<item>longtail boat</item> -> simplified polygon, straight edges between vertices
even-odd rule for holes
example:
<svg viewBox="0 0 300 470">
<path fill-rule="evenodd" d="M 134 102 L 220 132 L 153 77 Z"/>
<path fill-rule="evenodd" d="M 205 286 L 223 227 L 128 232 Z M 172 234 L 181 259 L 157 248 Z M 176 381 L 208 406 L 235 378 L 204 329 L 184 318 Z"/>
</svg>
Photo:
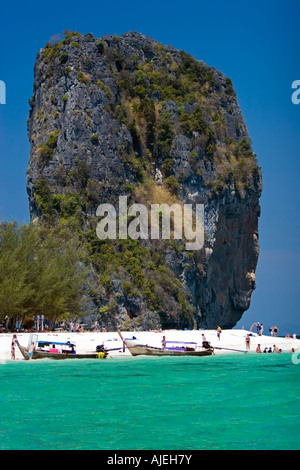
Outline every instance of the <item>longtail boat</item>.
<svg viewBox="0 0 300 470">
<path fill-rule="evenodd" d="M 36 343 L 32 343 L 33 348 L 21 346 L 17 338 L 15 342 L 19 349 L 25 360 L 33 359 L 37 359 L 50 358 L 58 360 L 65 359 L 103 359 L 107 357 L 107 352 L 102 346 L 97 346 L 97 347 L 95 352 L 79 353 L 76 352 L 76 347 L 75 343 L 67 342 L 58 342 L 47 340 L 40 341 L 36 341 Z"/>
<path fill-rule="evenodd" d="M 214 348 L 207 342 L 204 343 L 204 346 L 200 347 L 197 346 L 197 343 L 193 342 L 173 341 L 164 341 L 164 345 L 161 347 L 150 346 L 146 344 L 141 344 L 135 339 L 124 339 L 120 331 L 118 329 L 118 333 L 121 338 L 123 342 L 130 352 L 132 356 L 144 355 L 153 356 L 208 356 L 213 354 Z"/>
</svg>

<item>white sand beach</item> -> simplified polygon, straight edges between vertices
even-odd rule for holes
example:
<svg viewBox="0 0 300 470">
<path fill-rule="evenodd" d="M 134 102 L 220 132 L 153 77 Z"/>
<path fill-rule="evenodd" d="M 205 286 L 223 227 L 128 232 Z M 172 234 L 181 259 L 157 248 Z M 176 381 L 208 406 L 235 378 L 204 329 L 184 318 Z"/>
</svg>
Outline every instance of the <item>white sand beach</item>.
<svg viewBox="0 0 300 470">
<path fill-rule="evenodd" d="M 215 354 L 235 353 L 246 351 L 246 335 L 251 333 L 250 340 L 250 353 L 256 353 L 256 348 L 259 343 L 262 351 L 275 345 L 284 352 L 291 352 L 292 348 L 296 351 L 300 351 L 300 340 L 291 338 L 273 337 L 266 335 L 259 336 L 255 333 L 242 329 L 230 329 L 223 330 L 218 340 L 216 330 L 167 330 L 159 332 L 122 332 L 124 339 L 132 339 L 134 336 L 139 342 L 153 346 L 160 346 L 164 335 L 167 341 L 186 341 L 197 342 L 200 346 L 202 342 L 202 334 L 204 334 L 206 339 L 214 347 L 223 349 L 215 349 Z M 87 332 L 73 333 L 68 331 L 64 332 L 39 332 L 38 335 L 39 340 L 46 340 L 60 342 L 68 341 L 76 343 L 76 349 L 77 353 L 94 352 L 97 345 L 103 344 L 109 352 L 109 357 L 114 358 L 119 358 L 131 355 L 127 348 L 123 352 L 123 344 L 117 332 Z M 2 333 L 0 336 L 0 361 L 4 361 L 11 360 L 11 345 L 13 333 Z M 16 335 L 20 344 L 27 347 L 29 341 L 30 333 L 20 333 Z M 18 348 L 16 346 L 15 356 L 17 360 L 24 360 Z"/>
</svg>

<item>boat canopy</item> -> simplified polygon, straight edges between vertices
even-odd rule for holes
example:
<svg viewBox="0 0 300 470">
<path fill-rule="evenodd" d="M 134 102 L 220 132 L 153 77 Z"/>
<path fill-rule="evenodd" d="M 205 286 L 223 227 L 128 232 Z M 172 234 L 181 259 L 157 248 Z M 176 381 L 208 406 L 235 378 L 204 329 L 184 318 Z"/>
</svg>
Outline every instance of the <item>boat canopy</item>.
<svg viewBox="0 0 300 470">
<path fill-rule="evenodd" d="M 60 342 L 45 340 L 38 340 L 38 344 L 51 345 L 58 345 L 71 346 L 75 346 L 75 343 L 71 343 L 70 341 L 66 342 Z"/>
<path fill-rule="evenodd" d="M 164 343 L 170 343 L 175 344 L 173 343 L 178 344 L 197 344 L 196 342 L 192 342 L 176 341 L 164 341 Z"/>
</svg>

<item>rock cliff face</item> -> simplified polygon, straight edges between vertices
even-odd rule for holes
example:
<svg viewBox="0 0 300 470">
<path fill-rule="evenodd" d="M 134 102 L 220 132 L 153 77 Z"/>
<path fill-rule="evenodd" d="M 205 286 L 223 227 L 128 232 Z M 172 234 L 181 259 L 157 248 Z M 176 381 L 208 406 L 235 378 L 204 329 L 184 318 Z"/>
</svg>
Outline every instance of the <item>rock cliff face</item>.
<svg viewBox="0 0 300 470">
<path fill-rule="evenodd" d="M 109 329 L 118 326 L 132 328 L 185 327 L 233 327 L 249 307 L 252 292 L 255 287 L 255 271 L 259 252 L 258 237 L 259 198 L 262 186 L 261 175 L 231 81 L 220 72 L 196 60 L 187 53 L 159 43 L 138 33 L 96 39 L 91 35 L 68 32 L 63 40 L 56 44 L 49 44 L 37 54 L 34 75 L 34 85 L 28 129 L 31 147 L 27 180 L 31 218 L 43 218 L 50 223 L 71 226 L 80 233 L 89 253 L 92 287 L 90 295 L 92 312 L 85 321 L 98 321 Z M 127 195 L 129 202 L 156 203 L 205 204 L 205 245 L 200 251 L 187 251 L 181 240 L 114 240 L 100 241 L 96 236 L 96 208 L 101 203 L 117 204 L 119 195 Z"/>
</svg>

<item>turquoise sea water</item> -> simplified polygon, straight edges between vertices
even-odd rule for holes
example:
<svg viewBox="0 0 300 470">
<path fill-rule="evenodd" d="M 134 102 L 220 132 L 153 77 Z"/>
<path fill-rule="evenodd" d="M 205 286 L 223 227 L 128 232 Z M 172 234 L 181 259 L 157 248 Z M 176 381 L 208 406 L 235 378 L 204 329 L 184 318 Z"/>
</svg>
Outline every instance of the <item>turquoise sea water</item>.
<svg viewBox="0 0 300 470">
<path fill-rule="evenodd" d="M 1 402 L 0 449 L 62 449 L 143 450 L 252 449 L 300 449 L 300 365 L 293 364 L 290 353 L 277 354 L 249 354 L 203 357 L 185 357 L 170 358 L 133 357 L 101 360 L 83 360 L 61 361 L 48 360 L 7 362 L 0 364 L 0 396 Z"/>
</svg>

